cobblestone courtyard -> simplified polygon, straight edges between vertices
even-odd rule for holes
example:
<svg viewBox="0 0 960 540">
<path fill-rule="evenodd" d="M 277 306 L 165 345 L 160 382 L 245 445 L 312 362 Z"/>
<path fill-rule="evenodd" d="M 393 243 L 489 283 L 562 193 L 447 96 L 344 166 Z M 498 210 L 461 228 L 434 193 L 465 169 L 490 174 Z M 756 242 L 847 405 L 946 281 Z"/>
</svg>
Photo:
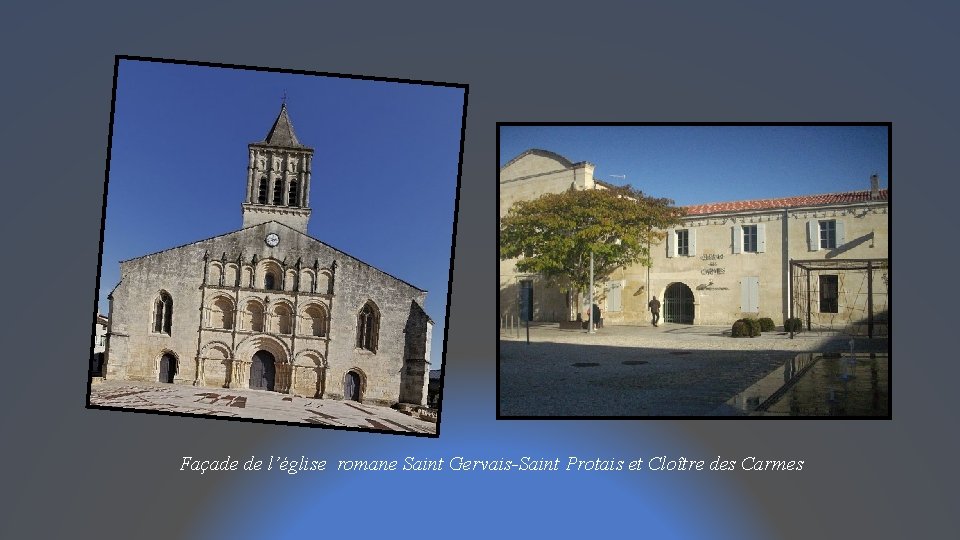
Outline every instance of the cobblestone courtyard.
<svg viewBox="0 0 960 540">
<path fill-rule="evenodd" d="M 243 389 L 221 389 L 154 383 L 108 380 L 92 386 L 90 400 L 91 405 L 192 414 L 277 421 L 395 431 L 402 433 L 436 433 L 436 424 L 406 415 L 390 408 L 348 401 L 310 399 L 267 391 Z"/>
<path fill-rule="evenodd" d="M 705 416 L 731 413 L 724 405 L 727 401 L 802 352 L 838 352 L 848 350 L 850 337 L 836 333 L 799 333 L 792 339 L 784 332 L 769 332 L 755 338 L 731 338 L 727 327 L 694 326 L 667 324 L 656 327 L 608 326 L 591 335 L 582 330 L 560 330 L 557 324 L 539 324 L 530 328 L 530 344 L 526 343 L 525 331 L 501 332 L 499 370 L 500 414 L 504 416 Z M 886 351 L 887 340 L 857 338 L 855 344 L 856 351 Z"/>
</svg>

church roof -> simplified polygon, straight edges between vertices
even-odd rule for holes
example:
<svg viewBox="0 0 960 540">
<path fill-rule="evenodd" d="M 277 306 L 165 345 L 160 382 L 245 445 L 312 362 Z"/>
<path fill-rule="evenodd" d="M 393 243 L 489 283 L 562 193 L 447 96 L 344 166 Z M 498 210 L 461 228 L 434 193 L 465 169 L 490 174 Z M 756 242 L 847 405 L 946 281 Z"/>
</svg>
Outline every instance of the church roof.
<svg viewBox="0 0 960 540">
<path fill-rule="evenodd" d="M 283 103 L 279 114 L 273 125 L 267 135 L 264 142 L 268 145 L 274 146 L 291 147 L 304 147 L 298 140 L 295 133 L 285 105 Z"/>
<path fill-rule="evenodd" d="M 725 212 L 733 212 L 757 210 L 768 210 L 814 206 L 871 202 L 887 202 L 889 198 L 888 189 L 880 189 L 874 198 L 870 190 L 786 197 L 770 199 L 752 200 L 725 202 L 685 206 L 688 215 L 698 215 Z"/>
</svg>

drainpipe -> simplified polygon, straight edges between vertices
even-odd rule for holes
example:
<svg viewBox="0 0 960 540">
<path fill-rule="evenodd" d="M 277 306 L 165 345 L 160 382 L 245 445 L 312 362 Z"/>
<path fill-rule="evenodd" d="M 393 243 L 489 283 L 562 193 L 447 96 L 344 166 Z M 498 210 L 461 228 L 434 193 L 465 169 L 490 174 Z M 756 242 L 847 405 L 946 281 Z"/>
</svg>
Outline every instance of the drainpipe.
<svg viewBox="0 0 960 540">
<path fill-rule="evenodd" d="M 782 272 L 783 278 L 786 282 L 784 289 L 784 315 L 785 319 L 792 316 L 792 290 L 791 292 L 792 282 L 790 272 L 789 231 L 789 209 L 785 208 L 783 212 L 783 222 L 782 233 L 783 239 Z"/>
</svg>

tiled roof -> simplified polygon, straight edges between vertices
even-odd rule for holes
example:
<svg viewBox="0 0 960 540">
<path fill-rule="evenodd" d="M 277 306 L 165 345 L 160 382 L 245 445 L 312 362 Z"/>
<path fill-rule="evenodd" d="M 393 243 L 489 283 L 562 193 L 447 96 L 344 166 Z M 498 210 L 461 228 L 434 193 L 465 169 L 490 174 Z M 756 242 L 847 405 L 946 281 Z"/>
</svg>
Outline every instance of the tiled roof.
<svg viewBox="0 0 960 540">
<path fill-rule="evenodd" d="M 299 142 L 294 132 L 293 127 L 284 104 L 275 122 L 266 137 L 265 143 L 272 146 L 293 147 L 299 147 L 303 146 Z"/>
<path fill-rule="evenodd" d="M 765 210 L 853 203 L 876 201 L 888 201 L 888 189 L 880 189 L 877 198 L 872 198 L 869 190 L 824 194 L 796 196 L 770 199 L 724 202 L 685 206 L 688 215 L 698 215 L 727 212 L 738 212 L 756 210 Z"/>
</svg>

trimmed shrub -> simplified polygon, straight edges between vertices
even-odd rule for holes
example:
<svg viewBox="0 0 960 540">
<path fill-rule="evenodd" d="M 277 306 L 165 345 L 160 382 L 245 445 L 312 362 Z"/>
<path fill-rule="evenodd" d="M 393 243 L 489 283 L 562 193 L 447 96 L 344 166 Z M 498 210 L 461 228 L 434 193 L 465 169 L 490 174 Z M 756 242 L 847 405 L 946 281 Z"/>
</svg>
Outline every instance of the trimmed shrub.
<svg viewBox="0 0 960 540">
<path fill-rule="evenodd" d="M 748 324 L 742 319 L 733 323 L 731 336 L 736 338 L 739 337 L 749 337 L 750 333 L 750 329 Z"/>
<path fill-rule="evenodd" d="M 785 321 L 784 326 L 784 330 L 787 332 L 795 332 L 795 333 L 803 331 L 803 324 L 800 318 L 790 318 Z"/>
<path fill-rule="evenodd" d="M 757 319 L 753 318 L 746 318 L 744 319 L 750 328 L 750 337 L 756 337 L 761 335 L 761 327 L 760 323 Z"/>
<path fill-rule="evenodd" d="M 776 327 L 772 318 L 764 317 L 759 319 L 760 328 L 762 332 L 774 331 Z"/>
</svg>

